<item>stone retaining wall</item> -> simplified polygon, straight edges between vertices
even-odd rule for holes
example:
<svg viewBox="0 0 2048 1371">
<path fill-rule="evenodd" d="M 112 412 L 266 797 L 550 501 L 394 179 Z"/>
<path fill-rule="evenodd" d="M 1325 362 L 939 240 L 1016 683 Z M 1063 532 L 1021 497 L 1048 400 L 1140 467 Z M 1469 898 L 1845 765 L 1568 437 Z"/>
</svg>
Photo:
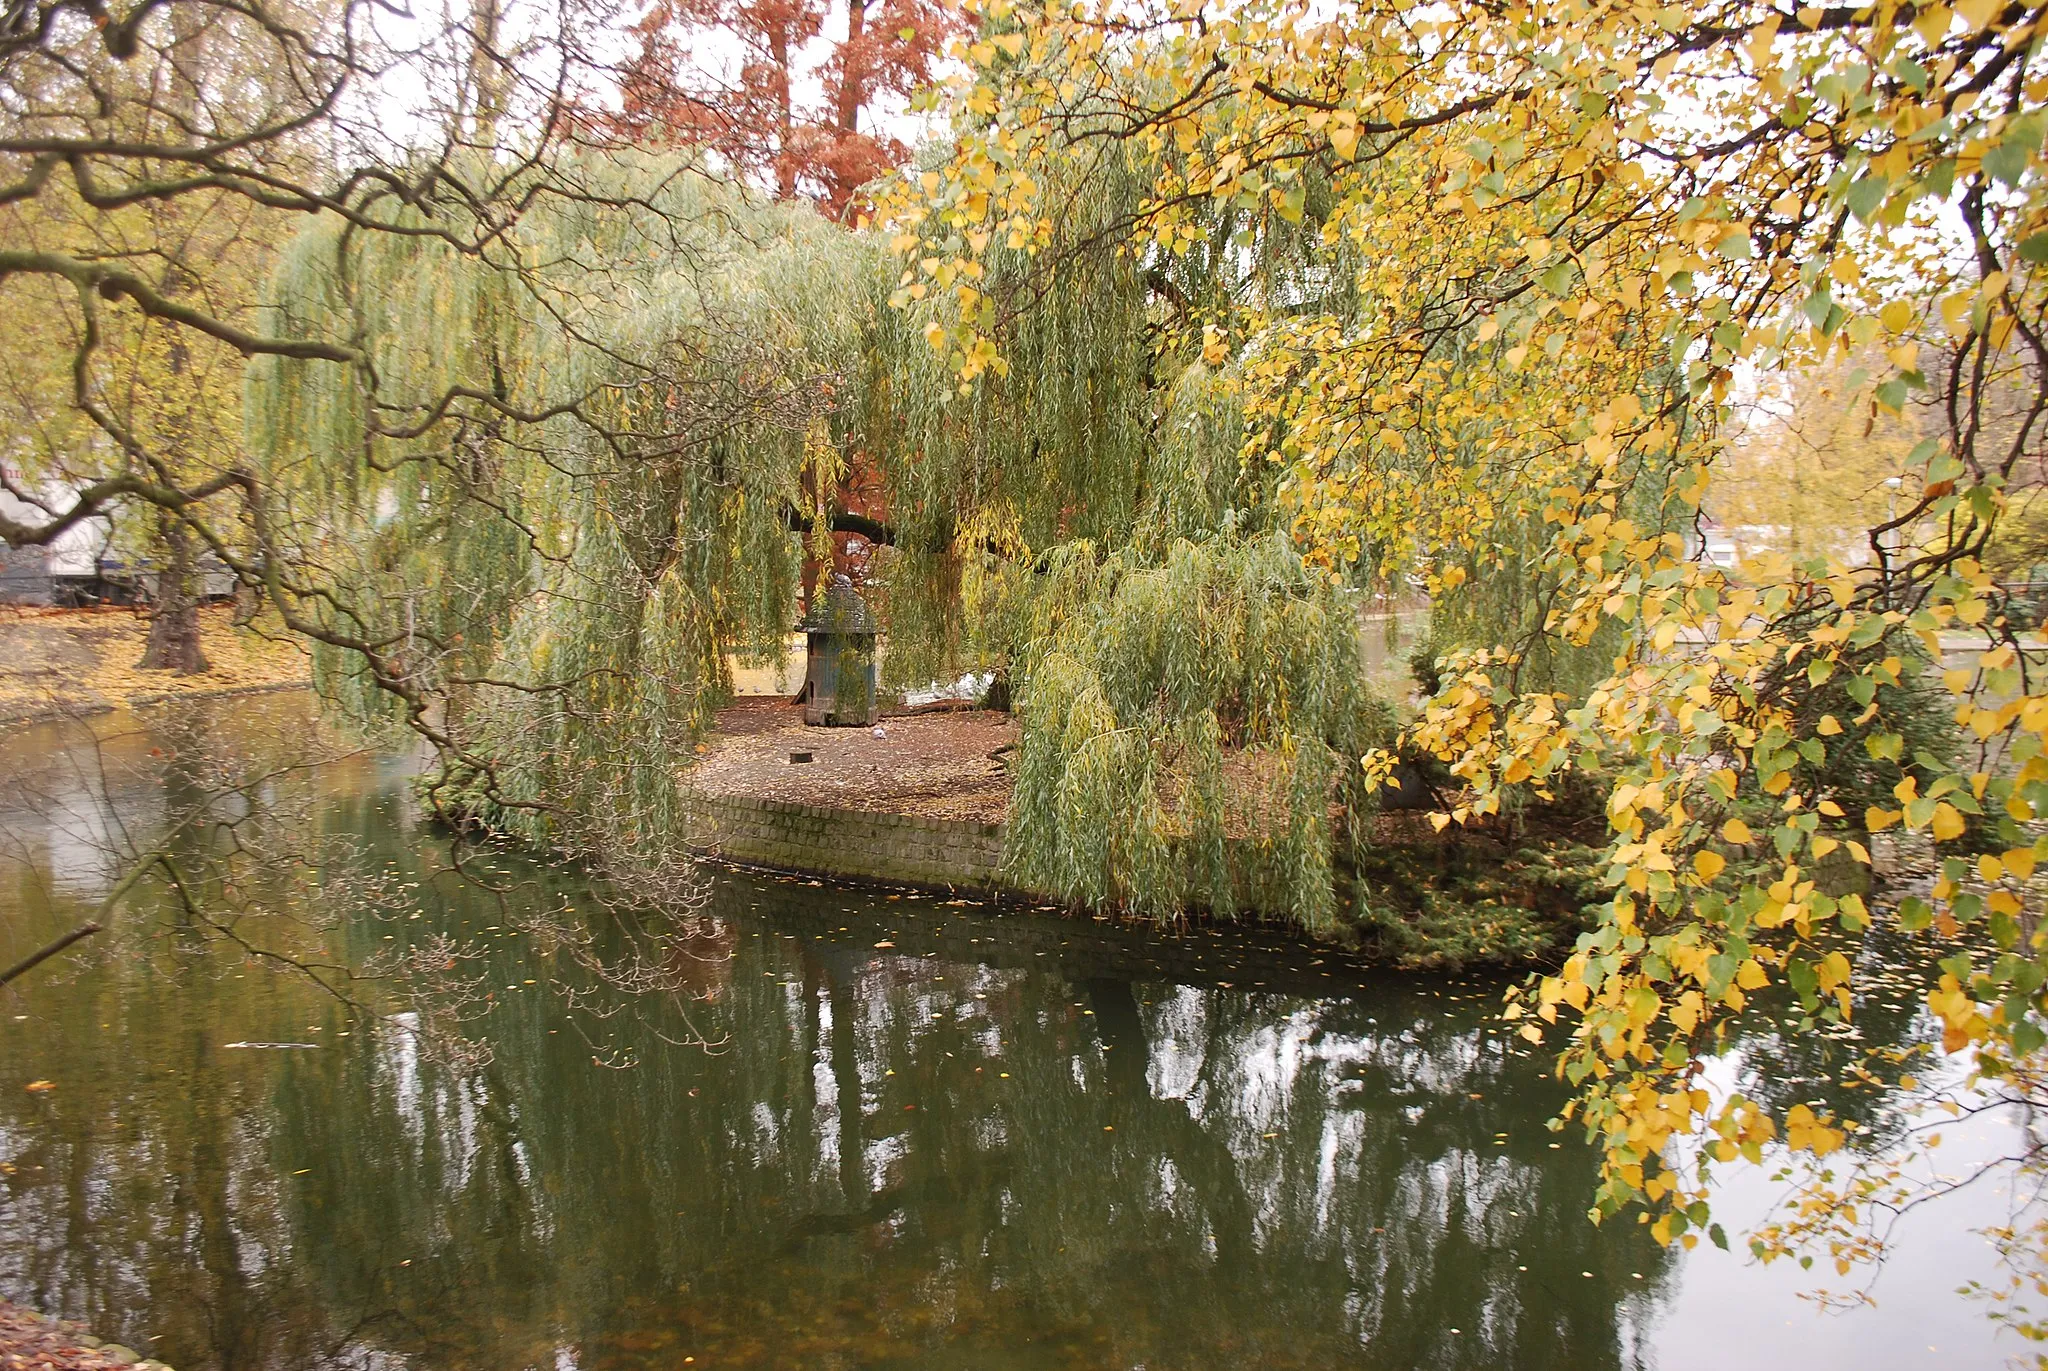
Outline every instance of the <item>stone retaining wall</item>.
<svg viewBox="0 0 2048 1371">
<path fill-rule="evenodd" d="M 734 796 L 711 796 L 685 789 L 681 797 L 694 843 L 704 855 L 737 863 L 818 874 L 926 886 L 991 890 L 997 888 L 1004 833 L 1002 825 L 915 817 Z"/>
</svg>

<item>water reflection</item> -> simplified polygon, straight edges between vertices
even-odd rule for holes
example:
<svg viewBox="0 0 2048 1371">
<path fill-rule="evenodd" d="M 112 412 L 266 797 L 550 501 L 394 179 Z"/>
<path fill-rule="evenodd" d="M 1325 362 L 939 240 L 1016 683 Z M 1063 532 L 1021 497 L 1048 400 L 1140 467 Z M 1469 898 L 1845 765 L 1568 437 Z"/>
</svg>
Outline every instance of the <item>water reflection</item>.
<svg viewBox="0 0 2048 1371">
<path fill-rule="evenodd" d="M 220 939 L 116 938 L 90 970 L 43 978 L 10 998 L 0 1033 L 0 1291 L 89 1322 L 183 1368 L 989 1367 L 1631 1367 L 1650 1364 L 1649 1329 L 1676 1276 L 1639 1230 L 1586 1224 L 1594 1161 L 1579 1139 L 1544 1129 L 1561 1098 L 1516 1041 L 1487 1022 L 1493 988 L 1372 976 L 1335 956 L 1246 936 L 1189 943 L 1089 923 L 731 874 L 665 949 L 675 975 L 658 994 L 630 994 L 590 971 L 592 952 L 532 931 L 585 892 L 559 874 L 527 873 L 497 896 L 432 876 L 441 855 L 405 818 L 396 768 L 358 765 L 322 773 L 318 822 L 337 853 L 295 897 L 336 958 L 356 966 L 431 945 L 469 948 L 482 1055 L 437 1054 L 397 1004 L 364 1018 L 302 978 L 274 973 Z M 74 921 L 100 887 L 49 880 L 16 861 L 0 907 L 21 943 Z M 144 825 L 177 800 L 86 786 L 79 807 Z M 38 866 L 71 858 L 18 811 L 11 818 Z M 618 957 L 625 933 L 592 915 L 594 950 Z M 377 890 L 373 914 L 323 921 L 323 904 L 360 910 L 362 889 Z M 40 764 L 54 765 L 62 740 L 41 739 Z M 18 1089 L 32 1075 L 58 1082 L 47 1094 Z"/>
</svg>

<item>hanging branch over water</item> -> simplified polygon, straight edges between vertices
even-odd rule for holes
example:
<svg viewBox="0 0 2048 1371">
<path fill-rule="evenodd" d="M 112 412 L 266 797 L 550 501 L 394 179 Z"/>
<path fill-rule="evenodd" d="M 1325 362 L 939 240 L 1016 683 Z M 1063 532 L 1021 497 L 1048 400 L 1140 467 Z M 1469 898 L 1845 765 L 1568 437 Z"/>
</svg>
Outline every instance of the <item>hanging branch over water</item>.
<svg viewBox="0 0 2048 1371">
<path fill-rule="evenodd" d="M 924 318 L 882 308 L 891 280 L 877 243 L 708 176 L 690 157 L 583 148 L 558 112 L 590 66 L 574 9 L 533 64 L 496 11 L 397 52 L 363 6 L 316 14 L 171 0 L 161 34 L 137 12 L 109 24 L 115 42 L 187 83 L 175 110 L 140 86 L 101 112 L 76 73 L 123 57 L 56 9 L 44 34 L 9 51 L 53 91 L 0 148 L 16 160 L 16 207 L 72 198 L 90 218 L 138 206 L 224 204 L 297 221 L 259 305 L 189 268 L 155 280 L 126 260 L 60 243 L 7 257 L 8 282 L 39 278 L 75 313 L 68 401 L 101 436 L 100 465 L 57 469 L 80 493 L 53 501 L 30 476 L 4 478 L 26 502 L 3 530 L 11 542 L 44 542 L 118 504 L 156 506 L 190 548 L 210 552 L 291 630 L 315 642 L 320 689 L 359 716 L 403 721 L 438 747 L 445 769 L 429 792 L 454 813 L 572 851 L 661 862 L 678 839 L 674 772 L 728 689 L 729 661 L 774 657 L 786 632 L 804 542 L 828 524 L 890 548 L 879 598 L 892 635 L 891 673 L 919 680 L 981 663 L 1033 680 L 1045 605 L 1081 584 L 1052 573 L 1084 556 L 1116 570 L 1087 583 L 1107 598 L 1128 578 L 1206 558 L 1233 567 L 1268 530 L 1272 474 L 1245 467 L 1237 380 L 1201 359 L 1243 292 L 1294 289 L 1317 278 L 1309 234 L 1255 230 L 1250 254 L 1125 254 L 1115 237 L 1141 208 L 1160 167 L 1110 146 L 1094 171 L 1061 187 L 1072 232 L 1057 273 L 1014 251 L 988 280 L 1016 368 L 962 393 Z M 107 399 L 109 332 L 132 318 L 178 343 L 248 357 L 244 451 L 194 451 Z M 198 29 L 292 77 L 276 100 L 248 107 L 186 75 Z M 438 143 L 397 147 L 361 113 L 385 72 L 425 72 Z M 858 453 L 883 473 L 891 513 L 885 521 L 815 508 L 805 494 Z M 1312 713 L 1290 724 L 1317 749 L 1356 734 L 1355 722 Z M 1220 679 L 1174 728 L 1229 712 L 1232 690 Z M 1266 591 L 1286 604 L 1323 595 L 1275 564 Z M 1174 611 L 1200 628 L 1213 607 L 1193 599 Z M 1326 882 L 1290 907 L 1328 911 Z"/>
<path fill-rule="evenodd" d="M 432 695 L 397 645 L 404 635 L 369 606 L 350 605 L 304 552 L 310 542 L 291 481 L 243 452 L 236 394 L 243 361 L 319 364 L 362 388 L 366 429 L 465 435 L 535 413 L 514 408 L 491 378 L 459 377 L 438 393 L 387 404 L 375 349 L 353 325 L 318 334 L 262 298 L 271 262 L 297 229 L 437 245 L 453 256 L 515 277 L 533 267 L 508 246 L 531 213 L 646 214 L 653 205 L 587 174 L 563 111 L 605 73 L 594 53 L 612 16 L 604 6 L 566 0 L 506 16 L 490 5 L 434 23 L 395 23 L 374 0 L 152 0 L 122 8 L 56 3 L 12 7 L 0 53 L 0 83 L 17 96 L 0 115 L 0 205 L 11 241 L 0 262 L 16 367 L 10 379 L 8 427 L 34 439 L 13 446 L 1 475 L 0 539 L 13 547 L 47 545 L 113 513 L 153 508 L 160 517 L 123 526 L 152 529 L 180 568 L 208 554 L 295 633 L 357 658 L 361 669 L 440 748 L 459 750 Z M 552 413 L 593 421 L 596 396 L 545 396 Z"/>
<path fill-rule="evenodd" d="M 48 959 L 59 954 L 74 944 L 102 930 L 102 926 L 94 922 L 88 922 L 50 942 L 40 949 L 0 973 L 0 986 L 4 986 Z"/>
<path fill-rule="evenodd" d="M 413 699 L 436 701 L 433 729 L 449 742 L 447 784 L 433 792 L 455 812 L 561 847 L 651 856 L 677 839 L 673 772 L 727 687 L 728 657 L 778 653 L 794 603 L 807 472 L 836 460 L 880 265 L 873 242 L 701 172 L 687 156 L 583 152 L 567 163 L 594 198 L 536 204 L 495 255 L 472 258 L 428 237 L 364 237 L 337 226 L 294 243 L 275 285 L 284 309 L 309 333 L 362 338 L 368 364 L 358 372 L 269 358 L 251 370 L 248 415 L 252 444 L 273 480 L 322 523 L 304 550 L 350 616 L 379 628 L 378 644 Z M 392 714 L 391 690 L 360 654 L 323 653 L 316 664 L 322 687 L 359 712 Z M 449 395 L 486 396 L 480 408 L 450 405 Z"/>
</svg>

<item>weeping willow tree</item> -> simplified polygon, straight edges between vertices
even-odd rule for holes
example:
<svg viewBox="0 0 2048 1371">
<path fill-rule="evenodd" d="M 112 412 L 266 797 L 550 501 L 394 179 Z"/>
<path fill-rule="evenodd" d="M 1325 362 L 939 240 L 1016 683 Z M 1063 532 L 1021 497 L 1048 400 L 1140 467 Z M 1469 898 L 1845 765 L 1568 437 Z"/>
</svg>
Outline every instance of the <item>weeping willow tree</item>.
<svg viewBox="0 0 2048 1371">
<path fill-rule="evenodd" d="M 1361 684 L 1356 618 L 1345 598 L 1307 567 L 1279 535 L 1242 537 L 1226 524 L 1214 537 L 1175 540 L 1155 557 L 1137 544 L 1103 558 L 1085 540 L 1061 548 L 1032 607 L 1043 629 L 1028 642 L 1019 694 L 1023 741 L 1013 806 L 1014 864 L 1023 882 L 1079 902 L 1116 903 L 1162 918 L 1196 905 L 1226 915 L 1246 906 L 1324 932 L 1336 924 L 1334 824 L 1369 808 L 1356 758 L 1391 734 L 1390 719 Z"/>
<path fill-rule="evenodd" d="M 965 665 L 1006 670 L 1016 637 L 999 603 L 1031 579 L 1036 555 L 1071 538 L 1119 547 L 1131 537 L 1157 415 L 1153 303 L 1141 262 L 1114 252 L 1078 252 L 1055 273 L 1043 274 L 1020 252 L 996 267 L 987 286 L 990 305 L 1032 294 L 1035 307 L 1013 313 L 1007 330 L 1016 348 L 1013 366 L 960 388 L 947 355 L 929 345 L 930 311 L 914 307 L 880 312 L 865 399 L 871 436 L 887 485 L 895 542 L 884 595 L 892 639 L 885 667 L 892 685 L 943 676 Z M 1075 206 L 1077 232 L 1109 219 L 1143 193 L 1138 169 L 1119 163 L 1121 174 Z"/>
<path fill-rule="evenodd" d="M 1532 508 L 1549 488 L 1538 463 L 1510 499 L 1493 484 L 1524 438 L 1562 448 L 1596 417 L 1576 413 L 1541 435 L 1517 434 L 1481 399 L 1525 385 L 1496 318 L 1446 293 L 1432 273 L 1440 245 L 1414 244 L 1414 287 L 1363 288 L 1386 264 L 1362 259 L 1357 219 L 1343 217 L 1328 161 L 1296 158 L 1232 197 L 1228 168 L 1197 164 L 1186 146 L 1129 127 L 1129 110 L 1180 98 L 1162 72 L 1137 62 L 1092 96 L 1057 97 L 1061 155 L 1032 161 L 1028 219 L 990 214 L 987 187 L 1013 181 L 1002 134 L 967 108 L 959 147 L 939 173 L 908 181 L 893 208 L 904 270 L 883 327 L 924 341 L 881 351 L 895 366 L 873 390 L 905 418 L 897 432 L 916 457 L 889 464 L 908 508 L 895 600 L 941 619 L 949 606 L 968 606 L 957 638 L 927 633 L 925 641 L 1013 673 L 1026 733 L 1010 835 L 1019 875 L 1071 899 L 1117 901 L 1155 913 L 1252 905 L 1322 928 L 1336 916 L 1332 837 L 1369 807 L 1356 763 L 1388 727 L 1387 710 L 1359 685 L 1358 623 L 1344 595 L 1416 577 L 1429 585 L 1436 646 L 1466 666 L 1477 648 L 1516 691 L 1550 691 L 1561 710 L 1581 704 L 1627 642 L 1627 624 L 1559 634 L 1561 572 Z M 1668 457 L 1643 456 L 1609 522 L 1676 538 Z M 1681 379 L 1668 363 L 1644 373 L 1636 413 L 1684 412 Z M 1362 416 L 1346 405 L 1366 356 L 1393 400 Z M 1388 163 L 1375 194 L 1391 202 L 1415 192 L 1404 164 Z M 1425 491 L 1462 491 L 1455 518 L 1426 519 Z M 1162 211 L 1160 186 L 1201 187 Z M 1225 122 L 1238 96 L 1209 95 Z M 1391 334 L 1411 310 L 1427 327 Z M 1613 378 L 1589 367 L 1588 395 Z M 1375 517 L 1332 519 L 1362 502 Z M 1263 657 L 1284 688 L 1254 675 Z"/>
<path fill-rule="evenodd" d="M 1217 212 L 1214 241 L 1192 248 L 1131 250 L 1124 237 L 1157 183 L 1162 152 L 1110 144 L 1083 169 L 1055 171 L 1063 218 L 1055 251 L 989 245 L 976 291 L 980 317 L 1000 346 L 1001 362 L 962 383 L 963 358 L 944 342 L 951 302 L 926 297 L 922 283 L 899 287 L 878 319 L 865 396 L 868 435 L 886 478 L 896 541 L 886 590 L 894 641 L 887 666 L 897 683 L 920 681 L 966 666 L 1007 670 L 1022 648 L 1011 607 L 1046 551 L 1078 538 L 1105 550 L 1140 544 L 1156 559 L 1173 537 L 1219 533 L 1227 515 L 1239 537 L 1268 527 L 1273 477 L 1240 457 L 1246 437 L 1237 377 L 1219 369 L 1217 344 L 1249 298 L 1344 288 L 1325 284 L 1327 259 L 1344 251 L 1319 246 L 1314 222 L 1288 224 L 1226 207 Z M 894 212 L 909 223 L 894 246 L 924 241 L 939 253 L 958 247 L 937 218 L 899 203 Z"/>
<path fill-rule="evenodd" d="M 1247 460 L 1241 381 L 1219 344 L 1248 300 L 1326 288 L 1315 227 L 1220 210 L 1216 247 L 1130 251 L 1120 235 L 1157 182 L 1159 152 L 1115 145 L 1058 189 L 1066 215 L 1054 253 L 989 250 L 979 299 L 1004 361 L 961 385 L 962 358 L 944 350 L 941 310 L 911 287 L 880 318 L 868 398 L 889 484 L 897 540 L 887 577 L 892 673 L 909 681 L 972 665 L 1008 674 L 1023 734 L 1009 824 L 1009 872 L 1021 884 L 1079 904 L 1118 906 L 1161 919 L 1198 907 L 1225 916 L 1250 909 L 1323 932 L 1338 924 L 1341 838 L 1370 808 L 1357 758 L 1390 734 L 1390 714 L 1362 683 L 1357 598 L 1345 581 L 1308 567 L 1295 552 L 1274 498 L 1274 471 Z M 942 248 L 944 231 L 927 218 L 920 227 Z"/>
<path fill-rule="evenodd" d="M 1155 917 L 1255 909 L 1322 931 L 1338 922 L 1341 843 L 1370 805 L 1357 759 L 1389 732 L 1388 712 L 1361 683 L 1355 589 L 1372 575 L 1368 559 L 1337 575 L 1298 556 L 1273 465 L 1250 460 L 1242 378 L 1223 344 L 1247 305 L 1282 294 L 1351 309 L 1313 226 L 1242 217 L 1233 250 L 1131 252 L 1117 240 L 1157 169 L 1120 147 L 1071 186 L 1068 245 L 1054 265 L 1023 251 L 994 257 L 984 298 L 1009 364 L 963 388 L 919 300 L 889 302 L 880 245 L 663 157 L 590 155 L 579 172 L 585 195 L 550 188 L 479 252 L 441 230 L 460 204 L 421 203 L 414 234 L 356 235 L 338 221 L 302 236 L 280 269 L 276 297 L 298 333 L 358 341 L 360 366 L 266 360 L 249 377 L 250 443 L 294 505 L 289 516 L 345 636 L 374 649 L 321 654 L 320 687 L 361 718 L 406 716 L 442 745 L 435 800 L 496 830 L 611 861 L 673 853 L 681 833 L 676 774 L 729 690 L 729 662 L 778 653 L 792 616 L 806 543 L 832 516 L 821 495 L 856 460 L 882 473 L 893 539 L 877 588 L 894 682 L 922 682 L 966 666 L 993 666 L 1010 680 L 1024 732 L 1008 859 L 1018 882 L 1078 902 L 1121 905 Z"/>
<path fill-rule="evenodd" d="M 868 330 L 878 266 L 871 243 L 667 157 L 592 154 L 577 169 L 576 194 L 553 181 L 484 252 L 459 252 L 441 229 L 459 203 L 421 208 L 416 233 L 367 236 L 325 221 L 294 244 L 275 283 L 280 307 L 303 333 L 365 341 L 362 367 L 266 360 L 249 373 L 250 446 L 293 500 L 296 535 L 329 584 L 328 613 L 376 652 L 321 652 L 316 681 L 333 700 L 365 719 L 406 712 L 437 739 L 445 761 L 434 798 L 506 832 L 611 857 L 667 851 L 677 837 L 675 767 L 729 686 L 729 659 L 777 653 L 791 620 L 802 548 L 792 526 L 811 467 L 832 463 L 847 440 L 848 396 Z"/>
</svg>

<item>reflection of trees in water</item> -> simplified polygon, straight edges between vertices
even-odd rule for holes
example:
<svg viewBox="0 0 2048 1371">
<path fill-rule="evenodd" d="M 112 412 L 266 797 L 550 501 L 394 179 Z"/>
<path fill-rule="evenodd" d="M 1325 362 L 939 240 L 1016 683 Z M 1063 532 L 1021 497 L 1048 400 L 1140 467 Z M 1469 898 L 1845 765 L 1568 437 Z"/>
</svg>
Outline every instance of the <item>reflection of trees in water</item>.
<svg viewBox="0 0 2048 1371">
<path fill-rule="evenodd" d="M 0 1155 L 8 1164 L 0 1213 L 0 1288 L 34 1305 L 91 1320 L 99 1330 L 161 1352 L 212 1349 L 193 1366 L 253 1367 L 315 1364 L 325 1350 L 315 1323 L 274 1315 L 294 1302 L 297 1255 L 280 1179 L 269 1157 L 274 1060 L 223 1043 L 308 1036 L 308 1002 L 299 987 L 213 965 L 180 968 L 193 958 L 174 946 L 155 957 L 109 957 L 91 975 L 40 983 L 13 1006 L 30 1017 L 0 1041 L 10 1061 L 32 1062 L 59 1084 L 49 1095 L 0 1094 Z"/>
<path fill-rule="evenodd" d="M 0 943 L 24 950 L 88 916 L 108 928 L 82 954 L 123 959 L 177 950 L 195 956 L 211 941 L 321 981 L 340 995 L 346 970 L 323 960 L 325 934 L 377 900 L 379 880 L 361 859 L 358 826 L 331 822 L 362 753 L 319 729 L 306 699 L 291 695 L 257 704 L 220 700 L 182 701 L 135 713 L 37 725 L 11 733 L 0 766 L 0 870 L 17 891 Z M 309 899 L 323 869 L 349 868 L 350 882 Z"/>
<path fill-rule="evenodd" d="M 160 780 L 163 764 L 147 729 L 92 719 L 9 729 L 4 785 L 0 785 L 0 861 L 9 864 L 11 874 L 36 885 L 39 900 L 52 891 L 61 898 L 91 900 L 105 895 L 124 872 L 132 848 L 131 834 L 161 832 L 168 806 Z"/>
<path fill-rule="evenodd" d="M 1591 1160 L 1540 1128 L 1558 1098 L 1529 1084 L 1540 1069 L 1476 1026 L 1480 1013 L 1414 989 L 1323 1001 L 919 958 L 912 937 L 878 953 L 872 928 L 799 939 L 743 926 L 717 1010 L 733 1042 L 723 1055 L 648 1051 L 635 1071 L 599 1071 L 545 994 L 511 995 L 489 1018 L 493 1065 L 467 1074 L 419 1061 L 404 1034 L 385 1035 L 344 1074 L 320 1059 L 295 1059 L 280 1091 L 275 1156 L 331 1158 L 296 1194 L 292 1224 L 334 1310 L 380 1311 L 367 1340 L 445 1366 L 547 1363 L 565 1345 L 580 1365 L 636 1365 L 651 1355 L 849 1365 L 964 1354 L 982 1365 L 1193 1364 L 1622 1365 L 1633 1361 L 1630 1301 L 1661 1269 L 1650 1245 L 1585 1223 Z M 526 966 L 506 947 L 504 975 Z"/>
<path fill-rule="evenodd" d="M 101 1040 L 156 1042 L 151 1070 L 82 1116 L 83 1089 L 53 1103 L 68 1184 L 33 1184 L 8 1207 L 10 1281 L 112 1325 L 122 1310 L 156 1309 L 157 1351 L 188 1367 L 286 1367 L 372 1347 L 435 1366 L 547 1365 L 567 1346 L 579 1365 L 636 1365 L 655 1355 L 851 1364 L 939 1352 L 999 1365 L 1150 1364 L 1620 1365 L 1629 1362 L 1627 1301 L 1656 1255 L 1584 1224 L 1591 1162 L 1539 1128 L 1556 1099 L 1526 1084 L 1537 1072 L 1475 1026 L 1479 1013 L 1414 990 L 1327 1001 L 979 966 L 874 951 L 871 936 L 797 939 L 743 928 L 717 1011 L 735 1039 L 724 1055 L 648 1050 L 638 1070 L 600 1071 L 543 986 L 507 993 L 486 1022 L 495 1060 L 469 1072 L 425 1061 L 407 1031 L 360 1032 L 351 1049 L 262 1056 L 219 1049 L 226 1029 L 260 1038 L 307 1037 L 304 1003 L 272 984 L 206 975 L 161 985 L 140 974 L 50 1000 L 64 1031 L 90 1043 L 93 1014 L 125 1014 Z M 534 971 L 525 948 L 502 944 L 490 970 L 508 988 Z M 112 1063 L 78 1058 L 80 1080 L 120 1081 Z M 16 1119 L 13 1139 L 46 1133 L 51 1120 Z"/>
<path fill-rule="evenodd" d="M 1854 1068 L 1868 1064 L 1882 1080 L 1894 1080 L 1901 1070 L 1925 1076 L 1941 1071 L 1936 1061 L 1915 1061 L 1941 1034 L 1924 1003 L 1925 987 L 1938 979 L 1937 949 L 1895 929 L 1873 924 L 1849 950 L 1856 958 L 1858 992 L 1851 1020 L 1836 1026 L 1808 1020 L 1789 991 L 1778 985 L 1757 997 L 1743 1026 L 1748 1030 L 1737 1045 L 1741 1090 L 1777 1117 L 1801 1102 L 1858 1128 L 1850 1142 L 1851 1151 L 1875 1155 L 1898 1146 L 1922 1105 L 1912 1095 L 1877 1086 Z"/>
<path fill-rule="evenodd" d="M 734 878 L 723 886 L 724 916 L 663 947 L 677 975 L 662 994 L 628 996 L 560 940 L 511 934 L 579 891 L 558 874 L 527 874 L 504 899 L 423 878 L 422 842 L 387 798 L 340 795 L 319 820 L 379 899 L 417 900 L 352 918 L 340 931 L 348 961 L 440 931 L 473 943 L 489 1012 L 471 1025 L 491 1046 L 489 1063 L 437 1061 L 402 1023 L 351 1021 L 307 985 L 248 971 L 218 943 L 163 944 L 31 993 L 35 1049 L 1 1052 L 61 1081 L 51 1097 L 0 1091 L 0 1148 L 10 1163 L 0 1240 L 4 1288 L 137 1340 L 189 1371 L 391 1363 L 447 1367 L 629 1366 L 756 1361 L 761 1364 L 1623 1366 L 1663 1266 L 1641 1235 L 1590 1228 L 1591 1156 L 1540 1126 L 1562 1101 L 1540 1066 L 1483 1023 L 1494 995 L 1435 983 L 1378 979 L 1348 996 L 1323 991 L 1346 974 L 1330 954 L 1260 945 L 1251 935 L 1191 943 L 1060 920 L 909 907 L 823 888 Z M 270 1053 L 224 1048 L 233 1041 L 318 1041 L 321 1048 Z M 624 934 L 599 918 L 594 953 L 618 963 Z M 730 1040 L 719 1053 L 667 1046 L 699 1029 Z"/>
</svg>

